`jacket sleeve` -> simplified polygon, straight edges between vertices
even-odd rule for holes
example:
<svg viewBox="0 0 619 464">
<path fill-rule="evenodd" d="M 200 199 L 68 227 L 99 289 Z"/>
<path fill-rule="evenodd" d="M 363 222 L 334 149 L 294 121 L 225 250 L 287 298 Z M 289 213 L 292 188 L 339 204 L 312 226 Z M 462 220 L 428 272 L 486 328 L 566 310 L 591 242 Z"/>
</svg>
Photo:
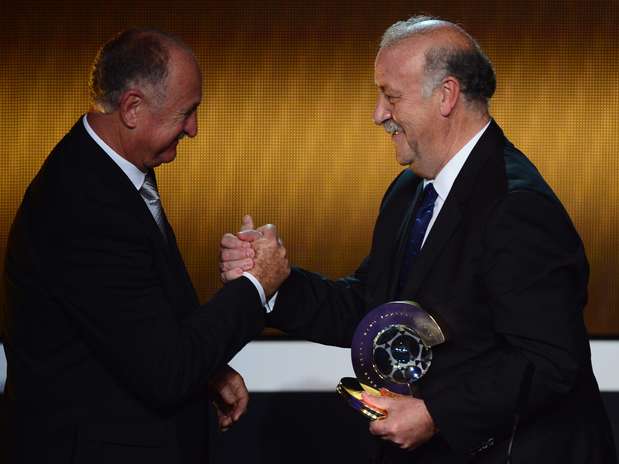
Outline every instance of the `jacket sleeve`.
<svg viewBox="0 0 619 464">
<path fill-rule="evenodd" d="M 25 199 L 27 208 L 21 218 L 26 246 L 22 247 L 29 256 L 29 262 L 46 283 L 46 290 L 55 307 L 75 330 L 94 358 L 103 365 L 118 382 L 148 404 L 158 408 L 172 407 L 196 394 L 204 394 L 208 379 L 250 340 L 260 332 L 264 324 L 264 314 L 258 294 L 249 280 L 242 278 L 226 285 L 204 305 L 190 304 L 172 296 L 169 281 L 183 287 L 185 276 L 178 276 L 178 268 L 165 262 L 165 253 L 156 253 L 141 223 L 129 210 L 116 202 L 92 198 L 81 199 L 60 194 L 34 195 Z"/>
<path fill-rule="evenodd" d="M 275 307 L 272 313 L 267 316 L 267 324 L 283 330 L 289 334 L 324 344 L 346 347 L 350 347 L 355 328 L 368 310 L 371 290 L 368 284 L 368 278 L 372 264 L 372 255 L 375 251 L 375 242 L 369 255 L 365 258 L 356 271 L 349 276 L 338 280 L 330 280 L 318 274 L 294 267 L 290 276 L 279 291 Z M 409 169 L 404 169 L 394 180 L 386 191 L 381 202 L 377 227 L 383 214 L 401 189 L 410 185 L 414 176 Z M 375 229 L 375 236 L 374 240 L 378 240 Z M 413 183 L 413 192 L 417 185 Z"/>
<path fill-rule="evenodd" d="M 267 317 L 267 325 L 278 328 L 291 335 L 324 344 L 345 347 L 350 347 L 352 336 L 359 321 L 365 313 L 364 286 L 368 264 L 368 258 L 366 258 L 355 273 L 350 276 L 334 281 L 317 274 L 298 268 L 293 268 L 291 274 L 279 291 L 274 310 Z"/>
</svg>

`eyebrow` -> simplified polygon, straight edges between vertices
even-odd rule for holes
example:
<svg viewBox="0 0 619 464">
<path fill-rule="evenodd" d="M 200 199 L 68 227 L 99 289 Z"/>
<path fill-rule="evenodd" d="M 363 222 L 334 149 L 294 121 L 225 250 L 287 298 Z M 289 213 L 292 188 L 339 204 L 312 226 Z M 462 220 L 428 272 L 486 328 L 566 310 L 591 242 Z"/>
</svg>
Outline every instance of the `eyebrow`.
<svg viewBox="0 0 619 464">
<path fill-rule="evenodd" d="M 201 102 L 194 103 L 191 107 L 186 110 L 181 112 L 184 115 L 188 115 L 192 113 L 197 109 Z"/>
<path fill-rule="evenodd" d="M 390 87 L 389 86 L 381 85 L 382 86 L 377 86 L 380 91 L 384 94 L 388 93 L 390 94 L 397 95 L 401 95 L 401 91 L 397 91 Z"/>
</svg>

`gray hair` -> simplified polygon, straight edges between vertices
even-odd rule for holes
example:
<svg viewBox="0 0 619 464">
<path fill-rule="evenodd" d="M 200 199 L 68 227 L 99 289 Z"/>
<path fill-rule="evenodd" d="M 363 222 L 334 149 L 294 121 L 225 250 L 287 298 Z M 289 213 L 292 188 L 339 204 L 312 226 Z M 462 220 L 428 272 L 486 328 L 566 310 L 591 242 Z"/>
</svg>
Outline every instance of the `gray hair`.
<svg viewBox="0 0 619 464">
<path fill-rule="evenodd" d="M 446 76 L 453 76 L 459 81 L 462 93 L 468 101 L 482 104 L 486 107 L 496 88 L 496 76 L 491 62 L 479 45 L 464 29 L 457 25 L 436 17 L 426 16 L 414 16 L 405 21 L 398 21 L 388 28 L 383 35 L 380 44 L 381 49 L 389 47 L 411 36 L 429 33 L 441 26 L 448 25 L 463 35 L 469 43 L 469 47 L 463 48 L 458 46 L 436 47 L 429 48 L 425 55 L 425 68 L 426 80 L 424 84 L 424 95 L 429 95 L 442 81 Z"/>
<path fill-rule="evenodd" d="M 94 107 L 106 112 L 111 112 L 118 109 L 120 97 L 125 91 L 134 86 L 147 87 L 154 91 L 157 102 L 161 103 L 165 96 L 165 86 L 168 73 L 168 65 L 170 54 L 170 47 L 176 46 L 190 52 L 189 48 L 179 39 L 167 33 L 151 29 L 130 29 L 120 33 L 102 46 L 98 52 L 92 66 L 89 82 L 89 90 L 91 103 Z"/>
</svg>

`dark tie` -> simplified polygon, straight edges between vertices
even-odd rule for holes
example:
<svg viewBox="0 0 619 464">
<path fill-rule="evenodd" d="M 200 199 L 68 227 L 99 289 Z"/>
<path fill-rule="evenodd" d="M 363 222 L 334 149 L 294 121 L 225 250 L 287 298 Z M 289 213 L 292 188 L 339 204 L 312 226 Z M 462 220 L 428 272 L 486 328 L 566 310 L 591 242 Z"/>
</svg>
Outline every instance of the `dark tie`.
<svg viewBox="0 0 619 464">
<path fill-rule="evenodd" d="M 157 187 L 154 171 L 151 168 L 147 173 L 143 184 L 139 191 L 141 196 L 145 202 L 164 238 L 167 239 L 164 215 Z"/>
<path fill-rule="evenodd" d="M 407 245 L 399 276 L 398 294 L 403 289 L 406 283 L 408 275 L 421 249 L 422 243 L 433 213 L 434 205 L 437 195 L 432 183 L 430 183 L 424 189 L 421 195 L 411 228 Z"/>
</svg>

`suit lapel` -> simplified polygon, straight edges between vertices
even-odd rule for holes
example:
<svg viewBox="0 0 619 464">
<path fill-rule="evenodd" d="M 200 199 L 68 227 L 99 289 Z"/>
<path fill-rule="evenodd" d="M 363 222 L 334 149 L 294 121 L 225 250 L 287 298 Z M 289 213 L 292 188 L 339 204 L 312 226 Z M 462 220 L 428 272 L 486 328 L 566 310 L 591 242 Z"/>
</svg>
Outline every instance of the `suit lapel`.
<svg viewBox="0 0 619 464">
<path fill-rule="evenodd" d="M 166 219 L 166 223 L 168 234 L 168 257 L 173 266 L 172 269 L 174 270 L 172 278 L 176 279 L 179 285 L 176 287 L 179 291 L 178 297 L 184 300 L 186 304 L 180 306 L 184 308 L 189 308 L 194 309 L 199 303 L 196 292 L 189 275 L 178 246 L 175 235 L 172 228 Z"/>
<path fill-rule="evenodd" d="M 410 272 L 410 278 L 404 288 L 403 293 L 407 295 L 416 295 L 424 279 L 433 266 L 445 245 L 454 234 L 462 217 L 460 210 L 460 205 L 455 201 L 449 201 L 452 195 L 450 194 L 439 214 L 427 238 L 425 243 L 416 259 Z"/>
<path fill-rule="evenodd" d="M 400 235 L 405 233 L 405 228 L 404 220 L 415 196 L 420 179 L 407 168 L 395 179 L 388 189 L 382 201 L 374 232 L 370 260 L 370 267 L 368 281 L 370 288 L 369 299 L 367 305 L 367 310 L 392 299 L 393 283 L 397 277 L 399 269 L 395 265 L 398 261 L 398 256 L 400 244 Z"/>
<path fill-rule="evenodd" d="M 172 306 L 176 308 L 194 307 L 186 304 L 176 304 L 182 301 L 197 302 L 197 297 L 179 253 L 173 231 L 165 218 L 169 240 L 165 240 L 153 217 L 141 196 L 129 179 L 120 168 L 87 133 L 80 118 L 72 130 L 78 139 L 82 156 L 80 161 L 84 164 L 83 173 L 94 178 L 88 183 L 93 186 L 101 185 L 103 192 L 99 192 L 96 196 L 103 201 L 109 201 L 115 207 L 120 204 L 126 212 L 138 219 L 152 244 L 156 252 L 153 256 L 162 278 L 163 288 L 170 300 Z"/>
<path fill-rule="evenodd" d="M 122 170 L 87 133 L 80 118 L 73 130 L 78 138 L 85 175 L 92 179 L 88 184 L 94 186 L 101 185 L 103 191 L 98 193 L 97 197 L 118 204 L 122 204 L 125 209 L 138 219 L 153 242 L 162 250 L 167 250 L 167 245 L 151 213 L 136 188 Z"/>
<path fill-rule="evenodd" d="M 410 273 L 410 277 L 403 290 L 404 295 L 416 295 L 421 287 L 425 279 L 438 259 L 445 246 L 456 233 L 464 214 L 464 205 L 467 201 L 477 182 L 477 177 L 481 168 L 491 154 L 496 153 L 499 146 L 503 141 L 503 133 L 495 122 L 491 121 L 490 125 L 473 149 L 457 177 L 443 206 L 432 228 L 420 253 L 414 263 Z"/>
<path fill-rule="evenodd" d="M 388 299 L 392 300 L 398 297 L 397 292 L 399 277 L 403 262 L 410 233 L 411 223 L 416 206 L 423 191 L 423 182 L 419 179 L 414 195 L 411 196 L 411 200 L 408 205 L 403 219 L 398 229 L 396 239 L 397 247 L 393 256 L 393 262 L 396 266 L 390 266 L 392 273 L 390 280 L 388 295 Z"/>
</svg>

